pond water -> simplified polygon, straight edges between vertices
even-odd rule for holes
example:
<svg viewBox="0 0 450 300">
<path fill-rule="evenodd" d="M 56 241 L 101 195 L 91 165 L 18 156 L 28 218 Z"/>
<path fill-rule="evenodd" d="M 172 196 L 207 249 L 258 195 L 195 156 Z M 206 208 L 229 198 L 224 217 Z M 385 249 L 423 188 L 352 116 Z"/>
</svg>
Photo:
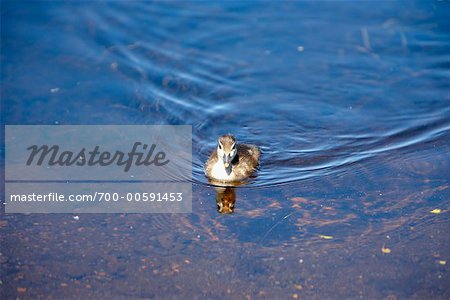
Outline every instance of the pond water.
<svg viewBox="0 0 450 300">
<path fill-rule="evenodd" d="M 36 214 L 26 215 L 1 213 L 0 294 L 1 299 L 30 298 L 129 298 L 330 299 L 335 298 L 450 299 L 449 259 L 450 150 L 450 1 L 308 2 L 242 2 L 209 3 L 204 1 L 144 2 L 80 2 L 50 1 L 19 3 L 2 0 L 1 19 L 2 118 L 4 124 L 190 124 L 193 130 L 193 214 Z M 239 141 L 259 145 L 263 151 L 258 174 L 245 185 L 218 193 L 203 174 L 203 165 L 216 144 L 218 135 L 232 133 Z M 235 201 L 234 214 L 218 214 L 215 200 Z"/>
</svg>

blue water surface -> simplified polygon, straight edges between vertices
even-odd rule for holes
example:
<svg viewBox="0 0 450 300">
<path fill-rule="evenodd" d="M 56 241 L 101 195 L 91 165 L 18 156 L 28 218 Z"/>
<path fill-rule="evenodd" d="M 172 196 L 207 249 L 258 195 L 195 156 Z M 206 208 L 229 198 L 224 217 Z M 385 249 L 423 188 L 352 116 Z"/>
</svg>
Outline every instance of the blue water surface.
<svg viewBox="0 0 450 300">
<path fill-rule="evenodd" d="M 209 2 L 205 1 L 148 2 L 144 1 L 1 1 L 1 95 L 3 124 L 42 124 L 65 125 L 90 124 L 187 124 L 193 126 L 193 214 L 84 214 L 76 217 L 67 214 L 29 215 L 1 213 L 0 293 L 1 299 L 30 298 L 131 298 L 330 299 L 358 298 L 381 299 L 450 299 L 449 268 L 450 138 L 450 1 L 242 1 Z M 222 215 L 215 210 L 221 194 L 208 183 L 202 169 L 220 134 L 233 133 L 239 141 L 259 145 L 263 152 L 258 175 L 247 184 L 226 191 L 236 201 L 234 214 Z"/>
</svg>

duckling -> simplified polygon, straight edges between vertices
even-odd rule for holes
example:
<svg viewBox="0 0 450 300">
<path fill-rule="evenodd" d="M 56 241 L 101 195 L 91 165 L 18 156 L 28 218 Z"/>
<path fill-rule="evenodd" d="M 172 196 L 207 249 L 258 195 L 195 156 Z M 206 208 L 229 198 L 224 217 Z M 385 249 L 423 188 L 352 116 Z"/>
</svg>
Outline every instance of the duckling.
<svg viewBox="0 0 450 300">
<path fill-rule="evenodd" d="M 260 151 L 257 146 L 244 144 L 237 144 L 236 139 L 230 134 L 221 136 L 218 140 L 218 144 L 216 149 L 211 154 L 205 165 L 205 172 L 206 176 L 213 180 L 223 182 L 233 182 L 240 181 L 249 177 L 257 168 L 259 164 Z"/>
</svg>

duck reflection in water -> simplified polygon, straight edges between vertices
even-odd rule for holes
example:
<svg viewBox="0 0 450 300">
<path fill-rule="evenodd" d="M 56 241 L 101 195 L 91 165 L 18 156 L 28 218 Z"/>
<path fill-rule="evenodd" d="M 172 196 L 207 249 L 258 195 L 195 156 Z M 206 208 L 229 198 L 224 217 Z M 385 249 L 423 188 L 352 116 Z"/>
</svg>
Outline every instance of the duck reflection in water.
<svg viewBox="0 0 450 300">
<path fill-rule="evenodd" d="M 217 211 L 222 214 L 228 214 L 233 213 L 235 205 L 236 199 L 235 188 L 233 187 L 216 187 L 216 197 Z"/>
<path fill-rule="evenodd" d="M 209 182 L 213 186 L 216 191 L 216 197 L 217 211 L 222 214 L 230 214 L 234 212 L 236 200 L 236 188 L 239 186 L 248 183 L 243 181 L 239 182 L 230 182 L 226 184 L 222 182 L 215 181 L 210 179 Z"/>
<path fill-rule="evenodd" d="M 257 146 L 245 144 L 238 144 L 236 140 L 230 133 L 219 137 L 216 149 L 212 151 L 211 155 L 205 165 L 205 175 L 209 178 L 209 182 L 214 185 L 217 193 L 216 197 L 217 209 L 219 213 L 228 214 L 234 211 L 236 199 L 235 186 L 245 184 L 244 180 L 252 176 L 257 169 L 259 164 L 260 150 Z"/>
</svg>

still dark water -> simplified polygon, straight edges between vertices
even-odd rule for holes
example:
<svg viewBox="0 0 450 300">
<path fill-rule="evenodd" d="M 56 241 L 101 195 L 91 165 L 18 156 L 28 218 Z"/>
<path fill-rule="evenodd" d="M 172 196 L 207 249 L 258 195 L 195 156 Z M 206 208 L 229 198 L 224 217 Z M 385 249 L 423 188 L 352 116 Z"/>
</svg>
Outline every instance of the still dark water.
<svg viewBox="0 0 450 300">
<path fill-rule="evenodd" d="M 126 298 L 333 299 L 351 298 L 378 299 L 450 299 L 450 226 L 450 1 L 304 2 L 240 2 L 210 3 L 205 1 L 175 2 L 77 2 L 53 1 L 29 2 L 1 1 L 1 90 L 3 122 L 9 124 L 188 124 L 193 125 L 193 214 L 81 214 L 78 219 L 69 214 L 27 215 L 1 213 L 0 298 L 65 298 L 122 299 Z M 203 165 L 220 134 L 232 133 L 241 141 L 260 145 L 263 152 L 259 175 L 248 184 L 227 192 L 236 201 L 234 214 L 222 215 L 216 212 L 216 192 L 203 175 Z"/>
</svg>

